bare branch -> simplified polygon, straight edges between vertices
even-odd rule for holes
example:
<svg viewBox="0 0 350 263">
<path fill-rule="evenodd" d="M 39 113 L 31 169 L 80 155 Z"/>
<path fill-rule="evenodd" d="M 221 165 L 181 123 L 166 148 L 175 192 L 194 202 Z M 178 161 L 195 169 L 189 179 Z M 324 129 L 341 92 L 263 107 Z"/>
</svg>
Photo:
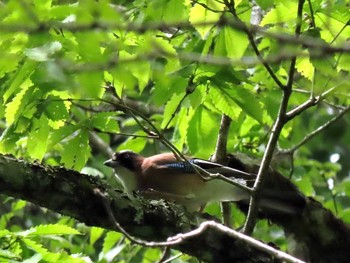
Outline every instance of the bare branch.
<svg viewBox="0 0 350 263">
<path fill-rule="evenodd" d="M 314 97 L 311 93 L 311 97 L 306 101 L 302 104 L 293 109 L 286 113 L 286 116 L 285 116 L 288 121 L 294 118 L 309 108 L 313 106 L 314 106 L 320 102 L 337 87 L 332 87 L 334 88 L 331 88 L 320 95 L 316 97 Z"/>
<path fill-rule="evenodd" d="M 219 132 L 216 147 L 214 154 L 211 159 L 215 162 L 223 164 L 227 156 L 227 143 L 230 126 L 231 122 L 231 118 L 224 114 L 223 113 L 221 120 Z M 230 204 L 226 202 L 222 202 L 221 204 L 222 218 L 222 222 L 227 226 L 232 226 L 232 223 L 231 208 Z"/>
<path fill-rule="evenodd" d="M 268 253 L 278 259 L 283 260 L 286 262 L 295 263 L 305 263 L 305 262 L 294 257 L 284 252 L 275 249 L 269 246 L 264 243 L 246 235 L 231 229 L 223 225 L 219 224 L 214 221 L 208 221 L 202 223 L 198 228 L 194 230 L 184 234 L 179 234 L 175 236 L 168 239 L 173 242 L 182 242 L 186 240 L 197 236 L 205 232 L 208 228 L 212 228 L 216 229 L 233 237 L 243 241 L 248 244 L 258 249 Z"/>
<path fill-rule="evenodd" d="M 293 148 L 282 151 L 281 152 L 281 153 L 286 154 L 290 154 L 294 152 L 302 146 L 308 142 L 314 137 L 323 131 L 328 128 L 338 120 L 344 116 L 344 115 L 350 111 L 350 107 L 348 106 L 340 111 L 339 114 L 338 114 L 324 124 L 319 127 L 315 130 L 306 136 L 305 136 L 303 140 L 302 140 L 293 147 Z"/>
<path fill-rule="evenodd" d="M 295 63 L 296 58 L 292 58 L 289 79 L 286 86 L 283 89 L 283 93 L 277 118 L 273 126 L 269 140 L 267 144 L 261 164 L 254 186 L 254 190 L 253 194 L 250 199 L 250 203 L 247 217 L 245 223 L 243 232 L 249 235 L 253 232 L 256 223 L 258 211 L 258 206 L 259 196 L 262 189 L 261 189 L 270 165 L 273 155 L 275 149 L 281 132 L 285 124 L 288 120 L 286 117 L 286 115 L 289 99 L 292 92 L 292 87 Z M 299 0 L 298 5 L 298 14 L 297 21 L 298 19 L 298 24 L 295 32 L 297 38 L 300 33 L 300 25 L 302 17 L 302 11 L 304 0 Z"/>
</svg>

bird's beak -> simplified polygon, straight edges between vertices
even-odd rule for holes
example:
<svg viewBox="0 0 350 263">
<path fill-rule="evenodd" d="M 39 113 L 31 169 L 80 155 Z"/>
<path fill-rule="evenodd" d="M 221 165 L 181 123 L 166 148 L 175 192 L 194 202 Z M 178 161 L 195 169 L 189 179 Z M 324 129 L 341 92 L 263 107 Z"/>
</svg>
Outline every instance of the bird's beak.
<svg viewBox="0 0 350 263">
<path fill-rule="evenodd" d="M 109 167 L 114 168 L 116 165 L 117 167 L 117 162 L 111 159 L 110 159 L 106 161 L 105 160 L 104 165 L 105 165 Z"/>
</svg>

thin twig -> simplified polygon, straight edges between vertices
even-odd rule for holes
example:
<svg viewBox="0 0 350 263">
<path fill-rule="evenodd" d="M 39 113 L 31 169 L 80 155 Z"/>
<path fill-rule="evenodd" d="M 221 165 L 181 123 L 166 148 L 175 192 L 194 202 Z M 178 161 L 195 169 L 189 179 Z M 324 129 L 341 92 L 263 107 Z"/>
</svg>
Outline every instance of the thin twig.
<svg viewBox="0 0 350 263">
<path fill-rule="evenodd" d="M 35 25 L 21 24 L 10 24 L 0 23 L 0 31 L 5 32 L 13 33 L 23 32 L 30 34 L 40 34 L 49 32 L 50 29 L 55 28 L 59 28 L 62 30 L 66 30 L 74 33 L 94 30 L 105 31 L 118 30 L 133 31 L 143 33 L 147 31 L 173 29 L 171 28 L 193 29 L 193 27 L 221 25 L 219 26 L 229 26 L 238 30 L 246 31 L 247 30 L 252 34 L 258 33 L 263 36 L 271 38 L 283 43 L 295 44 L 310 48 L 310 50 L 319 50 L 320 54 L 330 54 L 340 52 L 350 52 L 350 46 L 346 43 L 336 46 L 332 46 L 319 40 L 309 36 L 304 36 L 297 38 L 285 33 L 278 33 L 270 31 L 263 27 L 252 25 L 248 25 L 236 20 L 226 19 L 223 16 L 220 20 L 200 22 L 193 24 L 186 22 L 167 23 L 161 22 L 133 23 L 110 23 L 98 21 L 94 21 L 89 24 L 78 24 L 75 22 L 63 23 L 55 21 L 47 21 Z"/>
<path fill-rule="evenodd" d="M 214 173 L 216 174 L 211 173 L 197 165 L 192 163 L 190 163 L 192 166 L 201 177 L 203 180 L 208 181 L 216 179 L 219 179 L 231 184 L 247 192 L 247 193 L 251 194 L 253 193 L 253 189 L 239 182 L 238 181 L 225 176 L 219 173 Z M 251 175 L 249 174 L 247 173 L 247 175 Z"/>
<path fill-rule="evenodd" d="M 320 95 L 315 97 L 311 94 L 311 97 L 306 101 L 302 104 L 293 109 L 286 113 L 286 117 L 288 121 L 294 118 L 298 115 L 305 111 L 307 109 L 318 104 L 321 101 L 335 89 L 335 87 L 331 88 Z"/>
<path fill-rule="evenodd" d="M 347 113 L 350 111 L 350 106 L 348 106 L 340 111 L 339 114 L 338 114 L 324 124 L 320 126 L 315 130 L 306 136 L 298 143 L 293 147 L 289 149 L 281 151 L 281 153 L 286 154 L 290 154 L 294 152 L 302 146 L 308 142 L 314 137 L 329 127 L 334 123 L 341 118 Z"/>
<path fill-rule="evenodd" d="M 233 0 L 229 2 L 228 0 L 224 0 L 224 2 L 226 6 L 235 19 L 237 23 L 241 23 L 241 30 L 245 32 L 252 47 L 258 59 L 263 65 L 277 85 L 282 89 L 284 89 L 284 86 L 273 71 L 269 64 L 267 63 L 261 54 L 258 48 L 254 39 L 254 36 L 247 25 L 244 23 L 242 21 L 238 16 L 235 9 L 235 5 Z"/>
<path fill-rule="evenodd" d="M 207 5 L 196 0 L 192 0 L 192 2 L 201 6 L 206 9 L 212 11 L 210 12 L 219 13 L 224 13 L 228 11 L 224 10 L 216 10 L 212 8 Z"/>
<path fill-rule="evenodd" d="M 313 28 L 317 27 L 316 26 L 315 20 L 314 13 L 312 6 L 312 4 L 310 0 L 308 0 L 309 10 L 310 8 L 311 20 L 310 27 Z"/>
<path fill-rule="evenodd" d="M 210 228 L 214 229 L 238 239 L 243 241 L 253 247 L 260 250 L 270 254 L 277 259 L 284 260 L 285 262 L 296 263 L 305 263 L 305 262 L 294 257 L 284 252 L 275 249 L 251 237 L 220 224 L 213 221 L 207 221 L 200 224 L 198 228 L 190 232 L 183 234 L 179 234 L 175 236 L 167 239 L 174 242 L 178 242 L 180 243 L 187 239 L 192 238 L 201 234 L 205 231 Z"/>
</svg>

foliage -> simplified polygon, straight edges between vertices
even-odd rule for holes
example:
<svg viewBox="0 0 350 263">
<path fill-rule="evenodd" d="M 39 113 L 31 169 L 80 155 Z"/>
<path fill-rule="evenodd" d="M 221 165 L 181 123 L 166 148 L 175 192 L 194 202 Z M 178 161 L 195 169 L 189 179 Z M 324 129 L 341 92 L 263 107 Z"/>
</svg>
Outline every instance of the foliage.
<svg viewBox="0 0 350 263">
<path fill-rule="evenodd" d="M 313 196 L 344 219 L 349 218 L 350 186 L 348 177 L 350 166 L 346 159 L 350 151 L 350 136 L 345 132 L 349 126 L 349 117 L 340 119 L 318 136 L 293 149 L 306 136 L 336 116 L 349 105 L 349 55 L 348 43 L 350 15 L 346 1 L 311 0 L 304 4 L 300 35 L 296 35 L 298 1 L 256 1 L 265 13 L 259 27 L 249 27 L 253 3 L 249 1 L 214 1 L 164 0 L 112 1 L 9 0 L 0 2 L 0 52 L 0 111 L 1 125 L 0 152 L 49 165 L 60 165 L 80 171 L 92 167 L 107 175 L 111 172 L 101 165 L 106 158 L 93 136 L 97 137 L 114 150 L 129 149 L 149 155 L 162 151 L 167 151 L 170 144 L 187 154 L 208 159 L 215 150 L 221 115 L 225 114 L 233 120 L 229 133 L 228 151 L 244 153 L 257 158 L 262 157 L 273 124 L 279 111 L 283 85 L 289 82 L 291 61 L 296 56 L 295 74 L 292 80 L 293 90 L 287 110 L 291 111 L 314 97 L 315 107 L 306 110 L 286 124 L 279 137 L 277 154 L 274 162 L 288 176 L 293 170 L 292 179 L 305 194 Z M 96 228 L 88 228 L 58 215 L 52 215 L 45 220 L 47 211 L 39 209 L 40 218 L 32 214 L 24 220 L 24 210 L 31 206 L 21 201 L 10 200 L 1 210 L 0 247 L 0 258 L 33 262 L 66 260 L 63 262 L 109 262 L 121 260 L 128 262 L 150 262 L 160 257 L 161 251 L 133 246 L 119 234 Z M 257 236 L 287 246 L 278 229 L 270 230 L 263 221 L 257 228 Z M 243 216 L 235 210 L 237 228 Z M 183 255 L 177 262 L 195 260 Z M 218 208 L 209 207 L 207 210 L 219 215 Z"/>
</svg>

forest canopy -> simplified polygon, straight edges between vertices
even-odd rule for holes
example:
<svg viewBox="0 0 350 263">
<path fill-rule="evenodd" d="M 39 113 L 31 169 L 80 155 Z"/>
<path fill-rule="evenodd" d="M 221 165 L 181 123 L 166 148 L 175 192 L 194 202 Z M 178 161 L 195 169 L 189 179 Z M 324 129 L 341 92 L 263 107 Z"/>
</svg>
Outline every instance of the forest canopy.
<svg viewBox="0 0 350 263">
<path fill-rule="evenodd" d="M 196 262 L 203 261 L 222 262 L 279 262 L 299 259 L 315 262 L 343 262 L 350 252 L 335 242 L 333 254 L 327 258 L 325 248 L 328 241 L 342 234 L 344 247 L 349 244 L 350 202 L 350 164 L 347 160 L 350 153 L 349 113 L 350 91 L 350 14 L 348 1 L 302 0 L 283 1 L 260 0 L 151 0 L 124 1 L 104 0 L 2 0 L 0 5 L 0 197 L 3 204 L 0 209 L 0 262 L 157 262 Z M 161 201 L 145 200 L 136 195 L 130 201 L 110 169 L 102 164 L 115 153 L 127 149 L 146 156 L 167 152 L 207 159 L 228 165 L 227 156 L 236 161 L 230 166 L 256 174 L 257 180 L 248 185 L 253 191 L 252 197 L 245 205 L 223 204 L 229 229 L 214 225 L 211 220 L 221 221 L 220 204 L 211 204 L 195 216 L 180 206 Z M 306 201 L 307 210 L 288 219 L 261 215 L 257 203 L 260 193 L 272 186 L 283 189 L 283 185 L 293 183 Z M 209 230 L 202 230 L 198 238 L 166 246 L 152 246 L 145 241 L 165 242 L 170 237 L 197 229 L 201 222 L 207 222 Z M 238 239 L 254 248 L 253 253 L 242 256 L 236 249 L 246 249 L 233 243 L 233 239 Z M 221 247 L 209 246 L 207 241 L 214 236 L 219 245 L 228 235 L 232 243 Z M 251 243 L 247 236 L 275 245 L 268 248 Z M 293 258 L 277 254 L 275 247 L 292 254 Z M 308 248 L 300 252 L 301 242 Z M 309 244 L 318 242 L 317 248 Z"/>
</svg>

